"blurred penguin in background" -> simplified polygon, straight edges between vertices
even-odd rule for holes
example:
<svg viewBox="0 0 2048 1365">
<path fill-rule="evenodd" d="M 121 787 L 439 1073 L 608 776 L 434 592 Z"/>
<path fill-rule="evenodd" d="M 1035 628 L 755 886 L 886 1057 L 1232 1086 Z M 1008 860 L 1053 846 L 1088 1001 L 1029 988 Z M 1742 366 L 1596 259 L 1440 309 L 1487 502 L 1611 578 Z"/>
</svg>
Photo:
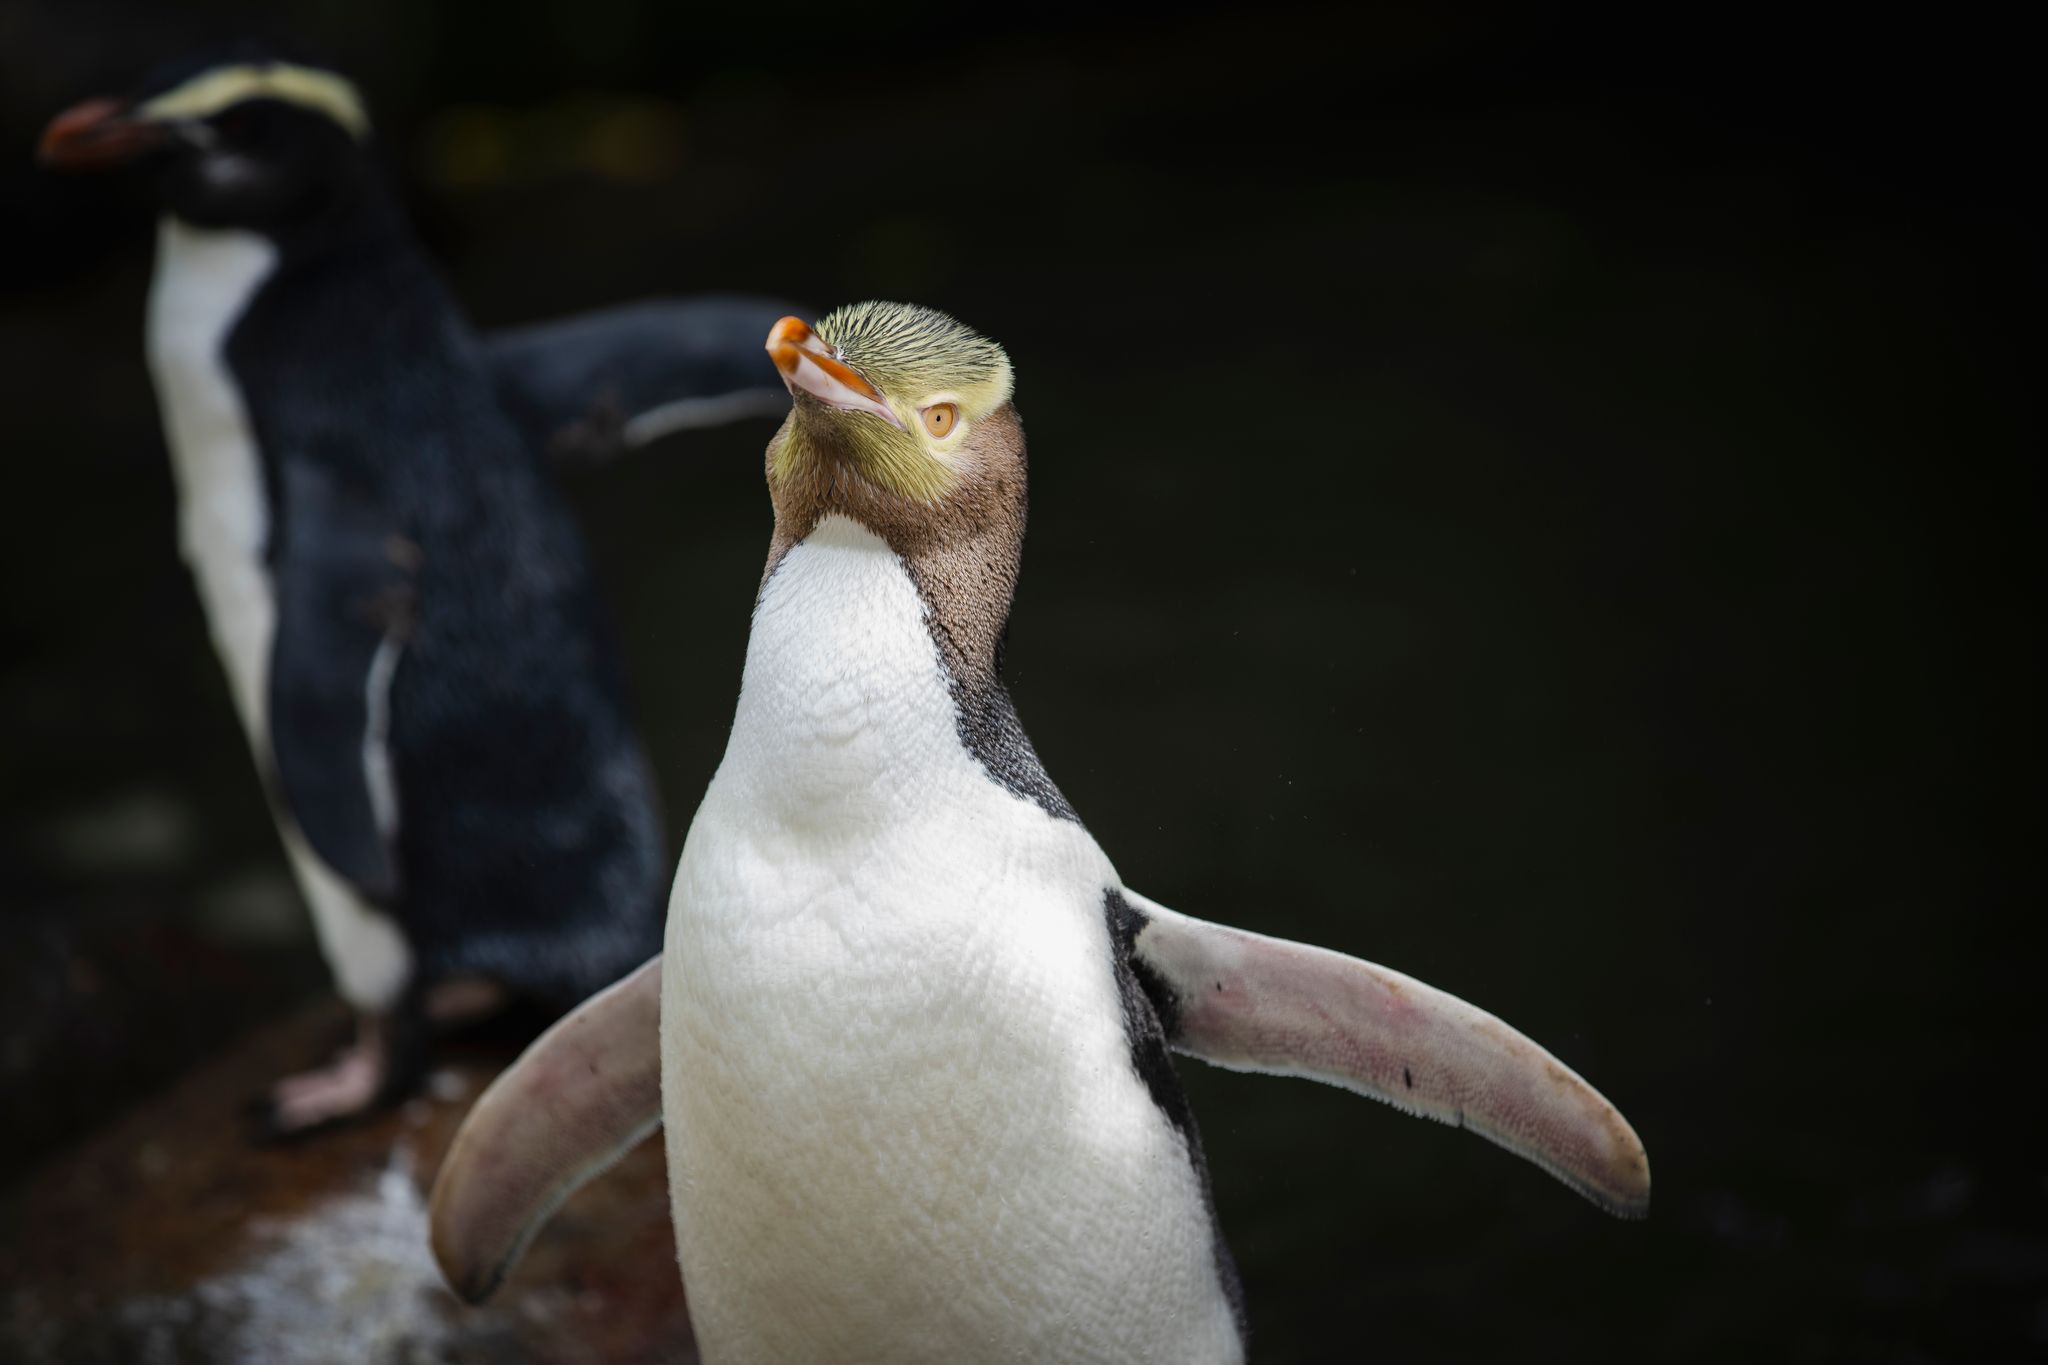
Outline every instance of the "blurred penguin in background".
<svg viewBox="0 0 2048 1365">
<path fill-rule="evenodd" d="M 740 298 L 648 303 L 479 339 L 430 267 L 372 157 L 372 128 L 357 88 L 336 72 L 249 49 L 163 74 L 130 99 L 90 99 L 55 118 L 41 143 L 46 164 L 75 171 L 130 166 L 152 177 L 161 213 L 145 343 L 179 495 L 180 539 L 290 859 L 339 990 L 358 1015 L 354 1042 L 317 1069 L 280 1080 L 257 1104 L 263 1133 L 303 1134 L 404 1095 L 421 1072 L 427 1020 L 515 995 L 565 1007 L 621 975 L 659 947 L 665 856 L 654 787 L 628 711 L 622 671 L 580 535 L 545 466 L 546 450 L 602 457 L 687 426 L 788 406 L 758 338 L 785 304 Z"/>
</svg>

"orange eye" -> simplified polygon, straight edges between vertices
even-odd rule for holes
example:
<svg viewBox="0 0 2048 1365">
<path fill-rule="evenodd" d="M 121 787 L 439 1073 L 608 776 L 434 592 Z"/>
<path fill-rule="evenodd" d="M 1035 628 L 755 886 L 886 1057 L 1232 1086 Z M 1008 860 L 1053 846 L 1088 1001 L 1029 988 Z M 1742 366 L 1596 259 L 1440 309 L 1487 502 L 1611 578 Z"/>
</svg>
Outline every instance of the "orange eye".
<svg viewBox="0 0 2048 1365">
<path fill-rule="evenodd" d="M 958 410 L 955 404 L 942 401 L 923 410 L 922 416 L 925 429 L 935 438 L 943 439 L 954 430 L 958 419 Z"/>
</svg>

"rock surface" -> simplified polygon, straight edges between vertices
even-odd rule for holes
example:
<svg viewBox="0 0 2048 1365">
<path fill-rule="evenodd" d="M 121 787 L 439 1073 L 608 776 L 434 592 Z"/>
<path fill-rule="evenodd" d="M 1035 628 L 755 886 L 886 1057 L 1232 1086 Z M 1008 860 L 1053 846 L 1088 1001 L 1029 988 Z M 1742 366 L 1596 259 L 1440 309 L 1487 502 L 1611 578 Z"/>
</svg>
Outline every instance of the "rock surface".
<svg viewBox="0 0 2048 1365">
<path fill-rule="evenodd" d="M 272 1025 L 0 1194 L 0 1361 L 98 1365 L 102 1362 L 245 1362 L 266 1365 L 567 1365 L 695 1362 L 669 1226 L 661 1144 L 651 1140 L 564 1206 L 498 1296 L 483 1308 L 464 1307 L 443 1286 L 427 1245 L 425 1199 L 438 1165 L 472 1099 L 516 1051 L 516 1044 L 475 1042 L 442 1050 L 424 1094 L 374 1120 L 283 1147 L 254 1147 L 239 1122 L 242 1103 L 275 1077 L 315 1059 L 346 1027 L 340 1007 L 326 1004 Z"/>
</svg>

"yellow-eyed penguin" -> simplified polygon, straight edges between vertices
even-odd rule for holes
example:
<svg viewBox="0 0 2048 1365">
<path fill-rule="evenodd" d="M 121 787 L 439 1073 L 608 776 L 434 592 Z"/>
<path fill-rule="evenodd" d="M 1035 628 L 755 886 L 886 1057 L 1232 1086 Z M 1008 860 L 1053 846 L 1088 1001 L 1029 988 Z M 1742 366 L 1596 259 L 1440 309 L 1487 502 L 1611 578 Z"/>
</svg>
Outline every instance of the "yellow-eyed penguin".
<svg viewBox="0 0 2048 1365">
<path fill-rule="evenodd" d="M 330 1064 L 280 1082 L 257 1106 L 266 1132 L 303 1132 L 401 1094 L 419 1068 L 422 1014 L 463 986 L 508 990 L 567 1008 L 658 947 L 663 844 L 654 789 L 624 701 L 622 673 L 575 525 L 543 466 L 539 448 L 573 432 L 581 453 L 625 446 L 706 414 L 693 400 L 742 399 L 779 380 L 758 352 L 761 300 L 646 305 L 479 341 L 433 274 L 375 166 L 362 98 L 342 75 L 250 50 L 164 72 L 132 100 L 92 100 L 57 117 L 43 139 L 44 160 L 73 170 L 132 165 L 152 176 L 162 213 L 146 343 L 179 495 L 180 541 L 339 993 L 359 1011 L 358 1040 Z"/>
<path fill-rule="evenodd" d="M 1356 959 L 1182 917 L 1129 890 L 1040 765 L 997 674 L 1025 525 L 1025 447 L 1004 352 L 946 316 L 918 307 L 864 303 L 809 326 L 785 318 L 768 343 L 796 401 L 766 460 L 775 524 L 728 751 L 692 823 L 671 894 L 665 954 L 564 1020 L 491 1087 L 465 1122 L 434 1190 L 434 1248 L 453 1286 L 470 1299 L 490 1293 L 556 1202 L 662 1119 L 679 1255 L 703 1358 L 712 1365 L 788 1362 L 1235 1362 L 1246 1341 L 1235 1276 L 1210 1206 L 1201 1146 L 1168 1058 L 1169 1048 L 1229 1068 L 1318 1078 L 1472 1130 L 1532 1160 L 1613 1214 L 1641 1216 L 1650 1195 L 1647 1156 L 1623 1116 L 1563 1064 L 1492 1016 L 1412 979 Z"/>
</svg>

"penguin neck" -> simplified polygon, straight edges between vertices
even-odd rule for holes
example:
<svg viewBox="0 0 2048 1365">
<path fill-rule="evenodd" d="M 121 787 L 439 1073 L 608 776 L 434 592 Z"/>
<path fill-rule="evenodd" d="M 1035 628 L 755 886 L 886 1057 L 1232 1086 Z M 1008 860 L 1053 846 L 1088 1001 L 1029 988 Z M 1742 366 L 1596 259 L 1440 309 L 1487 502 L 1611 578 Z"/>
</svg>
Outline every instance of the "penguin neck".
<svg viewBox="0 0 2048 1365">
<path fill-rule="evenodd" d="M 254 299 L 279 270 L 279 253 L 272 239 L 245 229 L 195 227 L 170 214 L 159 220 L 157 254 L 148 301 L 147 336 L 148 356 L 163 400 L 174 405 L 187 395 L 182 391 L 198 382 L 227 383 L 221 372 L 227 339 Z"/>
<path fill-rule="evenodd" d="M 816 442 L 793 415 L 770 443 L 767 456 L 775 526 L 763 587 L 786 555 L 835 517 L 855 526 L 896 555 L 924 603 L 928 627 L 956 688 L 974 701 L 1000 686 L 1002 651 L 1020 568 L 1026 511 L 1021 425 L 1008 405 L 985 421 L 987 453 L 946 499 L 937 505 L 917 504 L 874 486 L 844 454 Z M 778 456 L 788 443 L 802 443 L 805 451 L 778 476 Z"/>
<path fill-rule="evenodd" d="M 392 214 L 289 237 L 247 229 L 197 227 L 171 215 L 161 221 L 149 319 L 150 358 L 160 397 L 172 408 L 194 391 L 232 390 L 243 424 L 254 429 L 266 481 L 276 460 L 320 457 L 334 462 L 352 483 L 374 483 L 405 456 L 423 421 L 416 396 L 435 393 L 452 409 L 489 388 L 475 338 L 435 272 Z"/>
<path fill-rule="evenodd" d="M 451 311 L 439 284 L 414 242 L 402 209 L 391 194 L 366 169 L 294 214 L 252 224 L 207 224 L 167 212 L 160 221 L 157 283 L 179 273 L 207 273 L 211 259 L 233 253 L 264 256 L 268 263 L 258 287 L 242 297 L 243 313 L 263 309 L 269 297 L 288 291 L 292 312 L 328 318 L 350 315 L 380 320 L 422 310 Z"/>
<path fill-rule="evenodd" d="M 815 791 L 789 795 L 827 806 L 840 799 L 869 800 L 862 792 L 897 792 L 913 805 L 923 790 L 915 773 L 941 768 L 965 753 L 992 783 L 1061 820 L 1079 819 L 1045 772 L 1000 678 L 1000 657 L 1021 533 L 1002 545 L 913 543 L 911 554 L 889 533 L 843 511 L 818 511 L 800 533 L 783 519 L 779 501 L 777 538 L 755 614 L 734 741 L 759 755 L 777 755 L 767 769 L 812 773 Z M 877 745 L 865 751 L 854 737 L 873 738 Z"/>
<path fill-rule="evenodd" d="M 411 231 L 403 210 L 396 198 L 367 166 L 352 168 L 352 173 L 296 212 L 253 226 L 277 249 L 282 270 L 310 269 L 330 259 L 410 251 Z"/>
<path fill-rule="evenodd" d="M 351 313 L 369 319 L 389 319 L 401 314 L 453 311 L 443 289 L 414 242 L 399 206 L 378 186 L 368 184 L 355 193 L 338 197 L 325 211 L 288 222 L 256 225 L 205 224 L 168 212 L 159 219 L 159 247 L 154 279 L 155 289 L 190 294 L 177 277 L 205 280 L 218 273 L 218 263 L 230 256 L 265 261 L 257 288 L 240 291 L 238 314 L 262 308 L 269 296 L 289 291 L 293 311 L 329 317 Z"/>
<path fill-rule="evenodd" d="M 881 537 L 846 516 L 824 516 L 771 570 L 755 610 L 724 777 L 740 783 L 750 805 L 781 824 L 831 834 L 914 817 L 925 794 L 915 775 L 943 763 L 952 740 L 948 678 L 929 631 L 926 608 L 901 559 Z"/>
</svg>

